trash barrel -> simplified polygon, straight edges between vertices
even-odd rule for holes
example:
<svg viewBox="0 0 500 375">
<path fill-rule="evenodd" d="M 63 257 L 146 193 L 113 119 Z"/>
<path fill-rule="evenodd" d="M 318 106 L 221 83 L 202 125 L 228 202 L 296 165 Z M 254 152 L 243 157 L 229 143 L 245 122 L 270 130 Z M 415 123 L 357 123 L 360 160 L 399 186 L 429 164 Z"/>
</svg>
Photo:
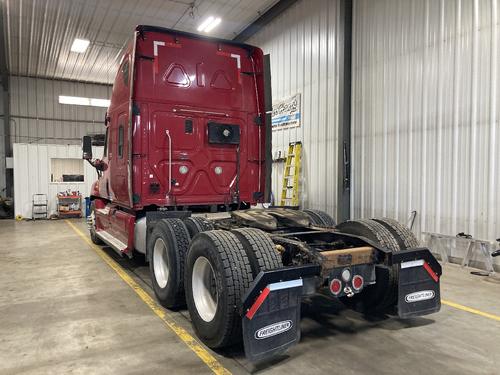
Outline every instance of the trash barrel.
<svg viewBox="0 0 500 375">
<path fill-rule="evenodd" d="M 89 197 L 85 197 L 85 217 L 89 217 L 90 216 L 90 212 L 91 198 Z"/>
</svg>

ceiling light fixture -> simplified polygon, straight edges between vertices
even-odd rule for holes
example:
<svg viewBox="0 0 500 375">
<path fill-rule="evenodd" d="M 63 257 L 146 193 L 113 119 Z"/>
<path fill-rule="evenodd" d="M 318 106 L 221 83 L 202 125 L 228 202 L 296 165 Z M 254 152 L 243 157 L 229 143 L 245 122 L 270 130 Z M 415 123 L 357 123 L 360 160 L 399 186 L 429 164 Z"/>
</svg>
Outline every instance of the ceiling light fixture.
<svg viewBox="0 0 500 375">
<path fill-rule="evenodd" d="M 202 32 L 210 23 L 214 21 L 215 18 L 212 16 L 210 16 L 198 26 L 197 30 L 200 32 Z"/>
<path fill-rule="evenodd" d="M 208 33 L 209 32 L 213 29 L 218 25 L 220 24 L 221 20 L 221 18 L 217 18 L 209 24 L 205 29 L 204 32 Z"/>
<path fill-rule="evenodd" d="M 221 18 L 216 18 L 212 16 L 211 16 L 201 23 L 197 29 L 200 32 L 205 32 L 207 33 L 214 29 L 216 26 L 220 24 L 221 20 Z"/>
<path fill-rule="evenodd" d="M 75 38 L 71 47 L 71 51 L 73 52 L 80 53 L 84 53 L 87 49 L 90 43 L 90 41 L 88 40 Z"/>
<path fill-rule="evenodd" d="M 107 99 L 91 98 L 82 97 L 66 96 L 60 95 L 59 98 L 59 103 L 62 104 L 79 105 L 86 106 L 105 107 L 109 107 L 110 102 L 111 101 Z"/>
</svg>

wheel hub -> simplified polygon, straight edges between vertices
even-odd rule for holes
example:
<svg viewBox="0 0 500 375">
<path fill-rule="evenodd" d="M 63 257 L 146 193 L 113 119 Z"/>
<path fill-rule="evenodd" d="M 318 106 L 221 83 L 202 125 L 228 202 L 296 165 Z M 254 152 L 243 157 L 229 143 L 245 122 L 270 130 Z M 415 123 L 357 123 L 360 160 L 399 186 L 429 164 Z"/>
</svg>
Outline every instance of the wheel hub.
<svg viewBox="0 0 500 375">
<path fill-rule="evenodd" d="M 197 312 L 202 319 L 207 322 L 212 321 L 217 311 L 218 295 L 216 284 L 215 273 L 212 266 L 207 258 L 203 257 L 196 258 L 193 268 L 192 279 L 192 293 Z"/>
<path fill-rule="evenodd" d="M 153 250 L 153 261 L 154 275 L 157 283 L 160 288 L 165 288 L 168 282 L 169 275 L 169 271 L 167 255 L 167 250 L 166 246 L 164 242 L 161 238 L 157 238 Z"/>
</svg>

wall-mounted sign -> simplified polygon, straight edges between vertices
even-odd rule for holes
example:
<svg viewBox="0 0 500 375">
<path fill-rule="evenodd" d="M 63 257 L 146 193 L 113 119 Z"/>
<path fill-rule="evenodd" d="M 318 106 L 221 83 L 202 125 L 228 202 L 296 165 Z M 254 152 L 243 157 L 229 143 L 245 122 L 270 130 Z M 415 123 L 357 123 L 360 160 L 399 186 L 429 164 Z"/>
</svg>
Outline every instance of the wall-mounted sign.
<svg viewBox="0 0 500 375">
<path fill-rule="evenodd" d="M 273 103 L 272 120 L 272 126 L 273 130 L 283 129 L 284 128 L 299 127 L 301 124 L 301 94 L 299 93 L 284 100 Z"/>
</svg>

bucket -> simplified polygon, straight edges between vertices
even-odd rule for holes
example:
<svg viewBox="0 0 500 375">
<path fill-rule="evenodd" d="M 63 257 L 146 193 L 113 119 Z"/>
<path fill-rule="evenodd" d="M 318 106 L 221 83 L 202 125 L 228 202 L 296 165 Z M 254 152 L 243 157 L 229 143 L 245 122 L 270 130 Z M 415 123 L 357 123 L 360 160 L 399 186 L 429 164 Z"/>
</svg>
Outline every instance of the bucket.
<svg viewBox="0 0 500 375">
<path fill-rule="evenodd" d="M 91 198 L 89 197 L 85 197 L 85 217 L 89 217 L 90 216 L 90 212 Z"/>
</svg>

